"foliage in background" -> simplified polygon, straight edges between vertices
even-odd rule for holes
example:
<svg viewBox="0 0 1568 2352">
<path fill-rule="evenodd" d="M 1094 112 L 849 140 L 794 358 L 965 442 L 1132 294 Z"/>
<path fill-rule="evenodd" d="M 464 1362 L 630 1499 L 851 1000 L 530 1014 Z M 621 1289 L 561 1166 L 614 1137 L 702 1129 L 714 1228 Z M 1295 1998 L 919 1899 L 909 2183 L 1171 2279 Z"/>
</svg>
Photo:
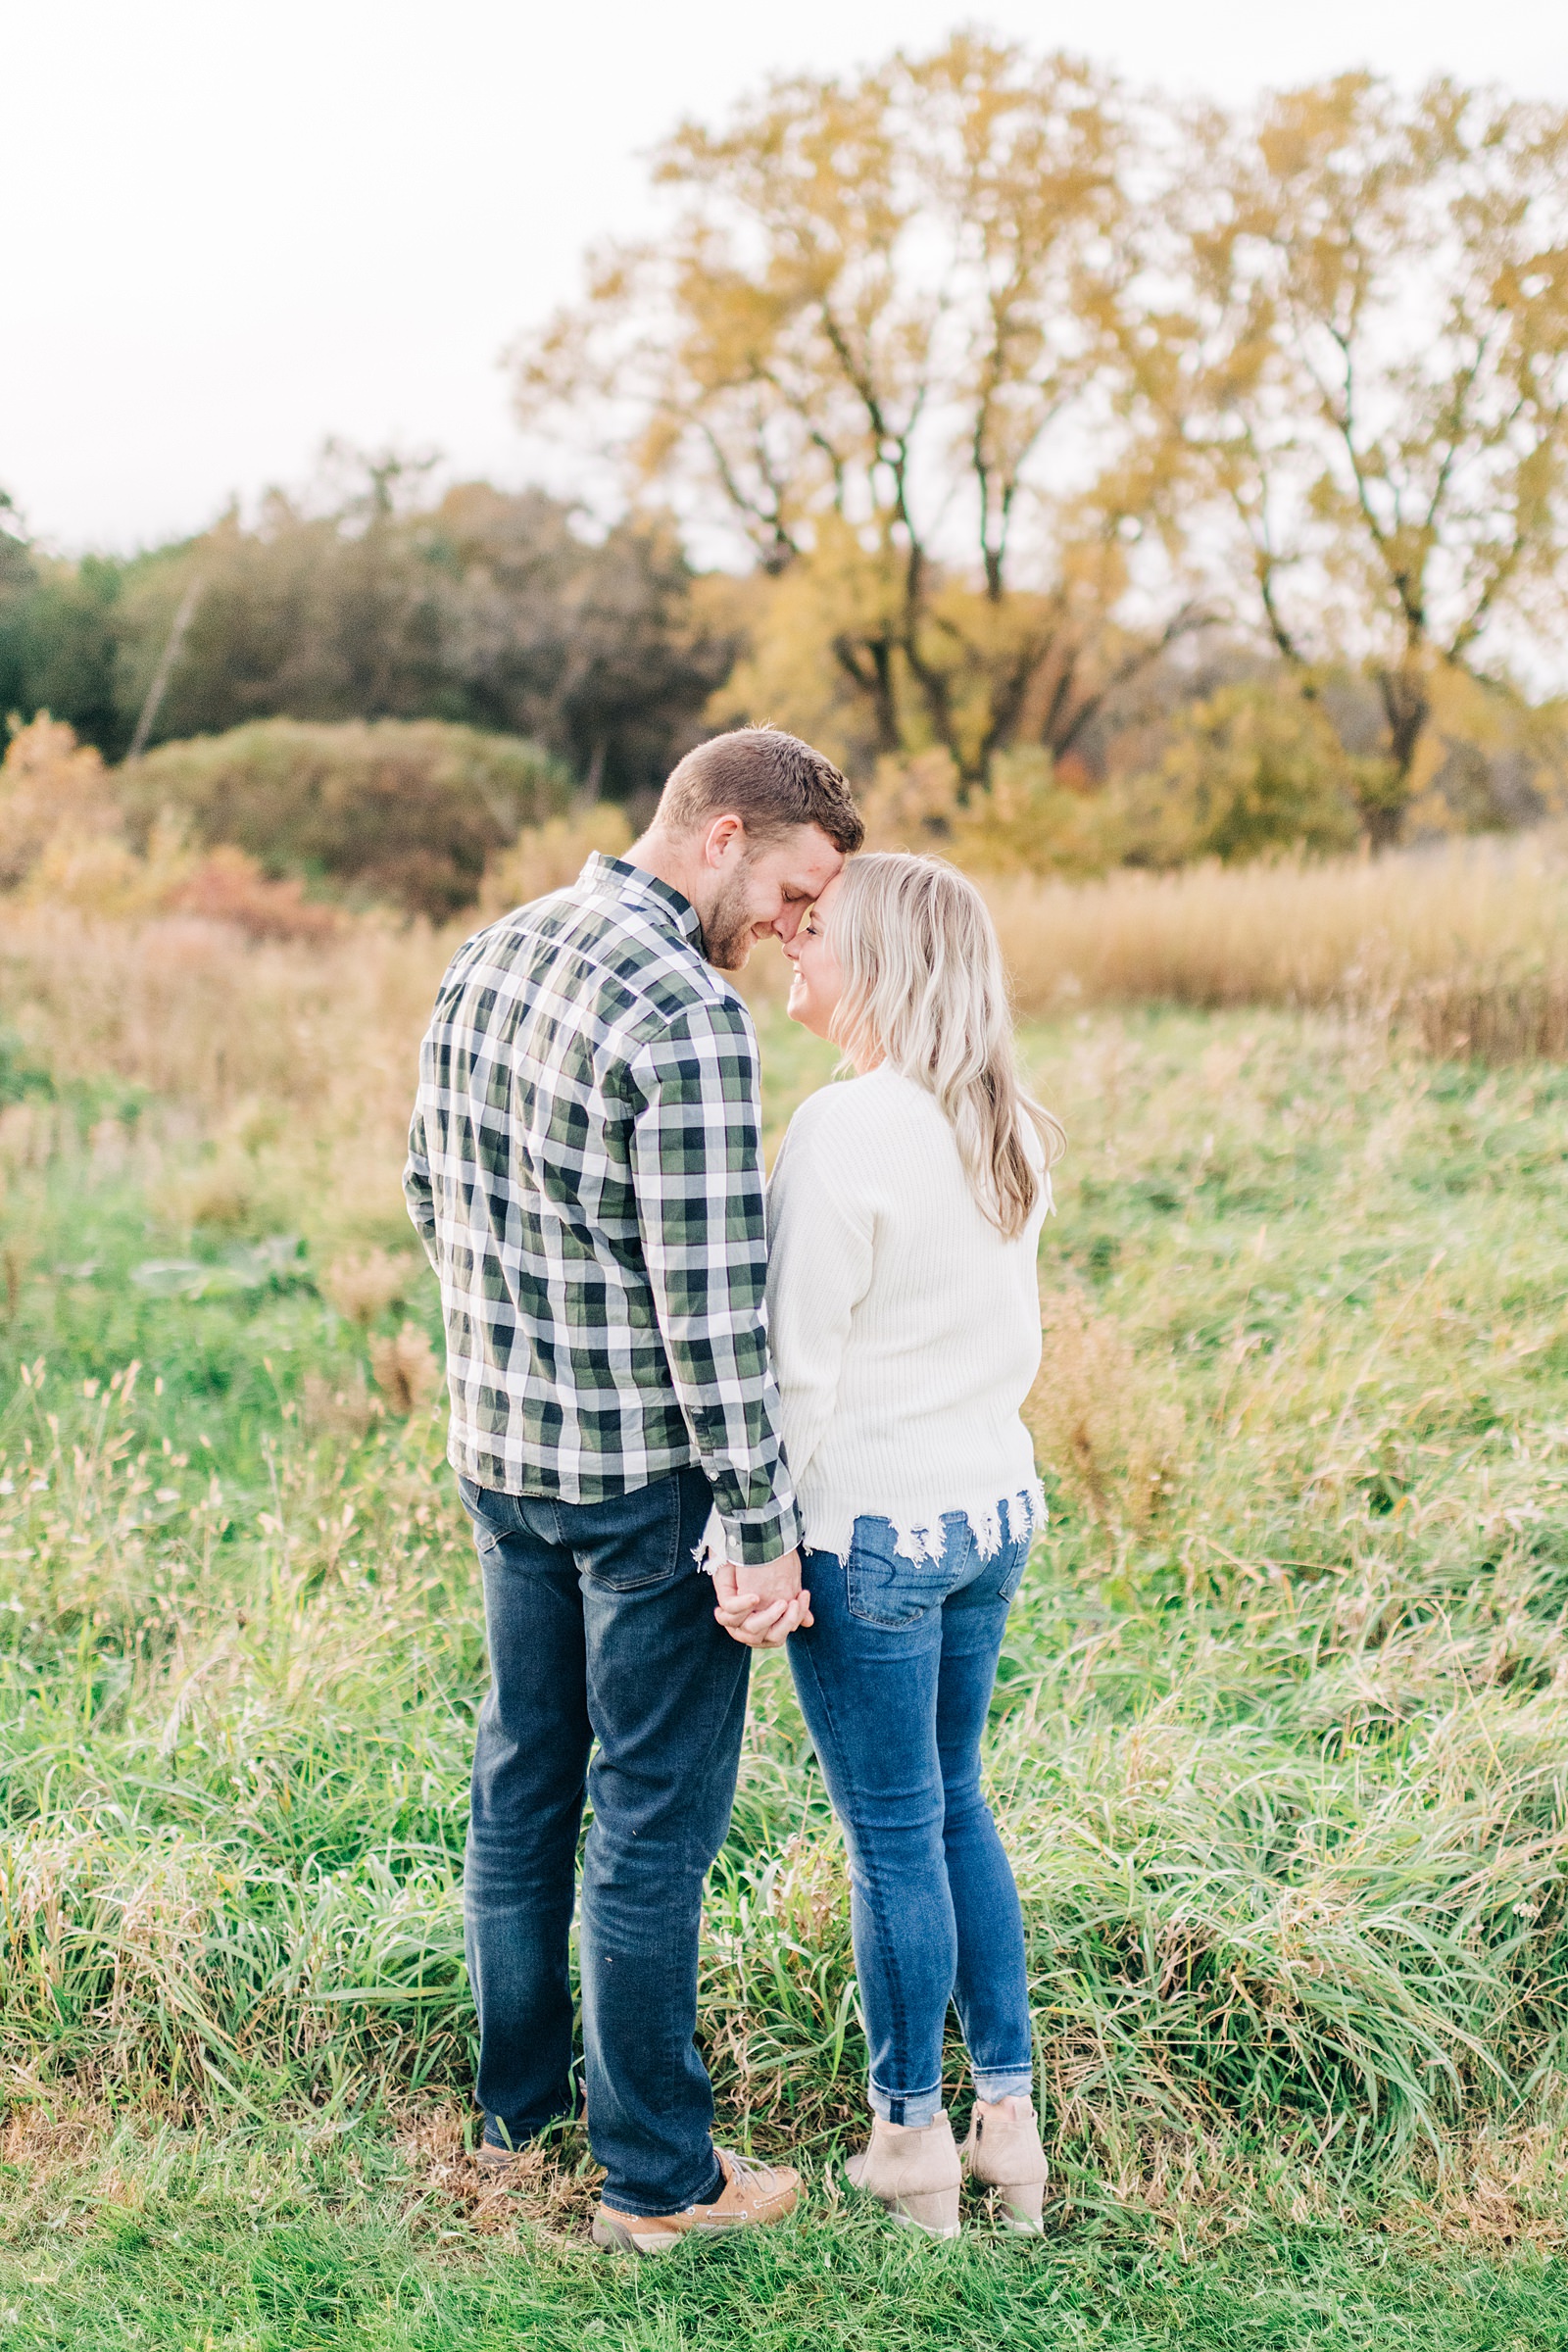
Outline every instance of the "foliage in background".
<svg viewBox="0 0 1568 2352">
<path fill-rule="evenodd" d="M 11 889 L 22 905 L 53 906 L 88 915 L 122 917 L 184 912 L 226 923 L 248 937 L 324 940 L 338 928 L 336 909 L 306 899 L 301 875 L 270 880 L 258 858 L 222 840 L 206 851 L 191 846 L 184 823 L 164 809 L 137 847 L 130 838 L 122 796 L 123 774 L 108 771 L 95 748 L 77 744 L 72 727 L 43 713 L 13 734 L 0 766 L 0 890 Z"/>
<path fill-rule="evenodd" d="M 966 784 L 985 776 L 996 752 L 1022 743 L 1069 751 L 1112 691 L 1197 617 L 1184 604 L 1150 632 L 1115 616 L 1129 578 L 1117 498 L 1045 499 L 1041 480 L 1052 454 L 1106 416 L 1109 313 L 1128 267 L 1129 112 L 1107 77 L 1078 60 L 1029 60 L 1022 51 L 965 33 L 928 61 L 900 56 L 849 82 L 808 75 L 775 82 L 718 132 L 689 122 L 662 150 L 656 173 L 684 203 L 673 233 L 645 249 L 597 257 L 586 306 L 561 315 L 517 354 L 518 409 L 527 421 L 565 417 L 596 432 L 632 413 L 626 454 L 632 476 L 737 529 L 762 571 L 750 599 L 752 647 L 725 691 L 724 708 L 763 710 L 822 738 L 854 766 L 940 746 Z"/>
<path fill-rule="evenodd" d="M 312 727 L 288 721 L 262 722 L 221 737 L 164 747 L 116 772 L 45 712 L 14 734 L 0 768 L 0 889 L 23 887 L 28 900 L 113 915 L 184 910 L 234 922 L 253 936 L 324 936 L 338 921 L 332 906 L 304 899 L 307 880 L 440 920 L 474 903 L 489 858 L 567 797 L 569 774 L 532 744 L 431 721 Z"/>
<path fill-rule="evenodd" d="M 309 874 L 442 920 L 473 902 L 488 858 L 564 805 L 570 788 L 570 773 L 535 744 L 432 720 L 313 725 L 280 718 L 236 729 L 225 735 L 162 746 L 121 773 L 121 801 L 133 834 L 144 841 L 160 818 L 172 818 L 202 845 L 232 844 L 275 872 Z"/>
<path fill-rule="evenodd" d="M 588 801 L 641 807 L 705 730 L 764 718 L 819 740 L 871 794 L 877 833 L 913 824 L 981 871 L 1070 874 L 1527 826 L 1568 799 L 1566 709 L 1537 697 L 1557 659 L 1568 550 L 1568 114 L 1442 81 L 1410 94 L 1357 74 L 1231 112 L 1138 97 L 1088 63 L 964 32 L 931 55 L 772 82 L 720 125 L 682 124 L 658 153 L 672 224 L 655 245 L 595 256 L 586 294 L 516 348 L 518 414 L 577 436 L 602 514 L 475 481 L 437 491 L 428 459 L 328 450 L 317 484 L 130 562 L 51 559 L 0 504 L 0 712 L 52 712 L 110 758 L 154 739 L 233 736 L 249 774 L 258 721 L 447 723 L 536 742 Z M 270 867 L 341 880 L 436 913 L 458 906 L 510 837 L 451 799 L 449 839 L 432 840 L 420 783 L 391 783 L 355 805 L 387 845 L 354 850 L 269 786 L 225 840 Z M 210 750 L 172 759 L 211 844 Z M 740 564 L 697 573 L 682 538 Z"/>
<path fill-rule="evenodd" d="M 1113 766 L 1102 784 L 1093 787 L 1079 763 L 1027 748 L 996 755 L 987 784 L 965 790 L 956 766 L 943 749 L 880 763 L 862 801 L 870 838 L 879 846 L 935 847 L 974 873 L 1094 876 L 1121 864 L 1167 869 L 1211 859 L 1232 865 L 1290 853 L 1328 858 L 1364 840 L 1361 799 L 1365 770 L 1385 763 L 1345 749 L 1359 714 L 1356 696 L 1336 680 L 1340 723 L 1332 722 L 1323 693 L 1306 693 L 1281 671 L 1229 676 L 1218 666 L 1187 681 L 1209 690 L 1165 699 L 1141 725 L 1129 724 L 1112 747 Z M 1545 723 L 1520 723 L 1519 714 L 1477 706 L 1473 691 L 1446 720 L 1413 813 L 1416 839 L 1508 831 L 1568 808 L 1568 749 Z"/>
<path fill-rule="evenodd" d="M 270 494 L 254 526 L 231 513 L 198 538 L 123 563 L 51 564 L 13 533 L 0 546 L 0 713 L 47 709 L 111 757 L 123 755 L 183 598 L 194 598 L 154 726 L 154 741 L 225 731 L 257 718 L 287 716 L 304 721 L 432 718 L 537 740 L 591 789 L 622 798 L 652 791 L 700 731 L 703 706 L 729 669 L 733 644 L 694 591 L 694 575 L 669 528 L 656 516 L 627 520 L 592 543 L 577 531 L 573 510 L 536 490 L 514 495 L 474 482 L 428 494 L 422 465 L 331 452 L 328 478 L 303 497 Z"/>
<path fill-rule="evenodd" d="M 1437 81 L 1410 97 L 1362 73 L 1266 98 L 1243 118 L 1200 114 L 1150 225 L 1150 277 L 1180 292 L 1126 311 L 1117 323 L 1147 427 L 1150 469 L 1187 524 L 1235 611 L 1246 580 L 1256 625 L 1298 673 L 1349 653 L 1364 657 L 1387 721 L 1381 760 L 1359 768 L 1357 803 L 1374 843 L 1397 839 L 1442 671 L 1494 670 L 1550 644 L 1560 625 L 1568 514 L 1568 120 L 1560 107 Z M 1209 550 L 1200 525 L 1211 515 L 1226 525 Z"/>
<path fill-rule="evenodd" d="M 1128 860 L 1159 867 L 1179 866 L 1206 857 L 1230 863 L 1292 848 L 1319 856 L 1353 849 L 1361 831 L 1356 795 L 1358 764 L 1347 756 L 1321 706 L 1279 686 L 1236 685 L 1187 706 L 1157 769 L 1130 779 L 1125 793 L 1124 837 Z"/>
<path fill-rule="evenodd" d="M 624 810 L 612 803 L 599 803 L 524 829 L 511 847 L 494 858 L 484 875 L 478 910 L 488 918 L 562 888 L 576 879 L 591 853 L 616 858 L 630 846 L 633 831 Z"/>
<path fill-rule="evenodd" d="M 662 149 L 655 172 L 681 208 L 658 245 L 594 256 L 586 297 L 518 346 L 518 405 L 523 417 L 620 441 L 628 479 L 739 535 L 760 566 L 744 606 L 749 647 L 716 710 L 760 710 L 822 736 L 858 767 L 945 749 L 967 792 L 1008 749 L 1073 755 L 1102 781 L 1097 735 L 1165 649 L 1215 617 L 1266 644 L 1312 694 L 1333 667 L 1359 668 L 1378 698 L 1376 738 L 1329 763 L 1326 785 L 1351 784 L 1358 821 L 1377 844 L 1400 837 L 1446 672 L 1505 679 L 1554 656 L 1568 545 L 1568 218 L 1564 110 L 1439 82 L 1409 97 L 1363 74 L 1274 96 L 1240 114 L 1141 101 L 1085 62 L 961 33 L 929 58 L 895 58 L 858 75 L 777 79 L 716 130 L 689 122 Z"/>
</svg>

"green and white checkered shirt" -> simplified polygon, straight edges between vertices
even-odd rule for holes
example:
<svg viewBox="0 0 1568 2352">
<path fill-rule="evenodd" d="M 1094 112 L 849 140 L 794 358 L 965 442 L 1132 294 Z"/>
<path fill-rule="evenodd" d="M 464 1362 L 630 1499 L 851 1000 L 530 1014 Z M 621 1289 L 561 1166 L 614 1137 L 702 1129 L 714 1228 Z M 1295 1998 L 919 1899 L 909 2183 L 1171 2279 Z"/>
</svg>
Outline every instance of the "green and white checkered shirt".
<svg viewBox="0 0 1568 2352">
<path fill-rule="evenodd" d="M 507 915 L 465 944 L 446 972 L 424 1042 L 404 1184 L 411 1213 L 441 1282 L 452 1409 L 448 1457 L 459 1473 L 489 1489 L 595 1503 L 697 1461 L 710 1479 L 732 1560 L 757 1566 L 796 1544 L 800 1526 L 782 1448 L 765 1324 L 766 1243 L 757 1038 L 744 1000 L 703 957 L 698 914 L 678 892 L 637 867 L 594 855 L 574 885 Z"/>
</svg>

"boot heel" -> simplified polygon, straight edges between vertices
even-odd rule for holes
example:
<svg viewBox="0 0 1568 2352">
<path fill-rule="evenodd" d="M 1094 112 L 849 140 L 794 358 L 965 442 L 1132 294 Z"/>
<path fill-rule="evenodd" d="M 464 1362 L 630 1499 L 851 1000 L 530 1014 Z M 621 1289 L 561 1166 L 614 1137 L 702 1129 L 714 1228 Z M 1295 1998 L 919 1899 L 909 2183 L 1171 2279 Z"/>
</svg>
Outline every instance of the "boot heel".
<svg viewBox="0 0 1568 2352">
<path fill-rule="evenodd" d="M 1014 2184 L 999 2184 L 993 2192 L 1002 2204 L 1002 2226 L 1014 2233 L 1034 2235 L 1043 2233 L 1043 2215 L 1044 2181 Z"/>
<path fill-rule="evenodd" d="M 960 2189 L 956 2185 L 950 2189 L 932 2190 L 900 2195 L 890 2204 L 889 2211 L 895 2220 L 940 2238 L 955 2238 L 960 2234 Z"/>
</svg>

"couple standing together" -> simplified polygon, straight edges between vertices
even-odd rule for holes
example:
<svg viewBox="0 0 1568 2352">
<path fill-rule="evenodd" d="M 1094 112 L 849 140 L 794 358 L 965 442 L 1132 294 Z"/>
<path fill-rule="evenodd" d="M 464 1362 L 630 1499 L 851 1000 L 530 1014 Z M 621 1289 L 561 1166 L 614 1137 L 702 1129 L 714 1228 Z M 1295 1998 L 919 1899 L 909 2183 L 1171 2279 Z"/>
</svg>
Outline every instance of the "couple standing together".
<svg viewBox="0 0 1568 2352">
<path fill-rule="evenodd" d="M 710 2084 L 694 2041 L 701 1894 L 731 1815 L 753 1647 L 787 1645 L 801 1705 L 851 1856 L 854 1946 L 870 2051 L 871 2136 L 849 2177 L 904 2222 L 955 2234 L 964 2164 L 1019 2229 L 1038 2228 L 1046 2169 L 1035 2112 L 1022 1917 L 1011 1872 L 980 1786 L 980 1746 L 1005 1617 L 1044 1507 L 1020 1409 L 1041 1353 L 1035 1252 L 1060 1130 L 1019 1092 L 1000 950 L 973 886 L 932 858 L 857 853 L 863 829 L 840 771 L 787 733 L 759 727 L 711 739 L 675 767 L 650 828 L 622 859 L 592 856 L 576 883 L 500 919 L 463 946 L 445 976 L 422 1051 L 405 1191 L 441 1284 L 452 1406 L 450 1449 L 481 1559 L 493 1684 L 478 1720 L 466 1871 L 466 1954 L 479 2024 L 482 2163 L 496 2168 L 575 2105 L 569 1942 L 580 1822 L 588 1798 L 579 1959 L 587 2129 L 605 2173 L 596 2240 L 649 2254 L 698 2233 L 781 2220 L 797 2202 L 797 2175 L 714 2148 Z M 793 962 L 789 1013 L 842 1049 L 854 1078 L 809 1097 L 792 1121 L 764 1200 L 757 1036 L 729 977 L 769 933 Z M 948 2003 L 956 2002 L 977 2095 L 961 2152 L 941 2104 Z"/>
</svg>

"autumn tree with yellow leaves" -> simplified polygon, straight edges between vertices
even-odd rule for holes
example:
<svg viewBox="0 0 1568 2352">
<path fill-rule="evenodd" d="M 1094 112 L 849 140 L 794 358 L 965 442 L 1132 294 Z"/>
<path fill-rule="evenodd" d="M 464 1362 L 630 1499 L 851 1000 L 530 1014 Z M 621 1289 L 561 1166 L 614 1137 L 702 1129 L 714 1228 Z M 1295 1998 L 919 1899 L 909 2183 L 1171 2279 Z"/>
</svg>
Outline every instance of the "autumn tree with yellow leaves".
<svg viewBox="0 0 1568 2352">
<path fill-rule="evenodd" d="M 753 569 L 734 593 L 750 644 L 722 701 L 813 731 L 857 764 L 945 752 L 962 800 L 1007 756 L 1078 749 L 1111 698 L 1176 640 L 1212 621 L 1248 631 L 1312 699 L 1327 673 L 1352 665 L 1376 684 L 1384 740 L 1345 768 L 1371 838 L 1394 839 L 1419 778 L 1442 669 L 1506 678 L 1528 663 L 1561 611 L 1568 449 L 1568 115 L 1441 82 L 1411 97 L 1361 74 L 1270 98 L 1249 117 L 1138 102 L 1097 67 L 964 33 L 925 60 L 900 55 L 859 76 L 781 79 L 717 129 L 684 124 L 655 167 L 675 207 L 666 237 L 594 258 L 586 296 L 517 347 L 517 408 L 530 425 L 570 420 L 620 455 L 632 489 L 744 542 Z"/>
<path fill-rule="evenodd" d="M 1412 98 L 1357 74 L 1267 99 L 1250 120 L 1206 113 L 1188 124 L 1187 165 L 1147 239 L 1149 299 L 1125 306 L 1120 324 L 1148 425 L 1151 481 L 1181 519 L 1184 543 L 1307 686 L 1326 664 L 1356 659 L 1376 684 L 1386 722 L 1383 752 L 1358 763 L 1360 811 L 1373 842 L 1396 839 L 1416 780 L 1443 670 L 1505 677 L 1561 623 L 1568 483 L 1568 113 L 1437 81 Z"/>
<path fill-rule="evenodd" d="M 691 517 L 724 518 L 754 556 L 750 653 L 727 697 L 811 729 L 858 762 L 941 747 L 966 785 L 987 775 L 995 753 L 1022 742 L 1069 751 L 1111 691 L 1196 617 L 1181 598 L 1154 626 L 1133 626 L 1122 613 L 1140 520 L 1118 503 L 1102 445 L 1116 434 L 1117 307 L 1138 263 L 1128 168 L 1134 122 L 1111 78 L 1087 65 L 963 34 L 924 62 L 900 57 L 852 80 L 803 77 L 777 82 L 720 132 L 688 123 L 662 150 L 656 173 L 680 205 L 671 235 L 655 245 L 598 256 L 585 304 L 562 314 L 517 352 L 518 406 L 526 421 L 591 416 L 596 433 L 617 424 L 629 472 Z"/>
</svg>

